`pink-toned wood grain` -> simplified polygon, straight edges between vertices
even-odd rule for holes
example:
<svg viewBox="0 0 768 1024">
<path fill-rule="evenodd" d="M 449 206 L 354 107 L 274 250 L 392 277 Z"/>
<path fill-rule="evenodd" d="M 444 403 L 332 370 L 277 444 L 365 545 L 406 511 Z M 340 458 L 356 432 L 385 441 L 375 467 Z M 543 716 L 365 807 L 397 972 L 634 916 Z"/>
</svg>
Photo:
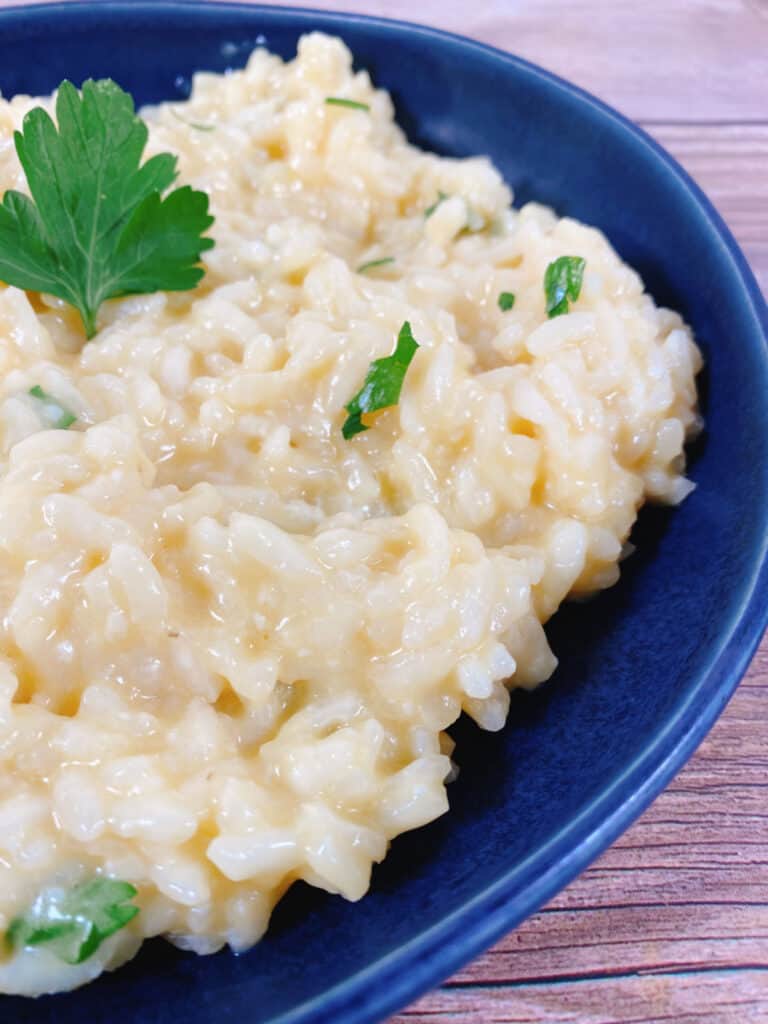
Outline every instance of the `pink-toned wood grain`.
<svg viewBox="0 0 768 1024">
<path fill-rule="evenodd" d="M 675 119 L 760 120 L 768 118 L 768 0 L 535 0 L 361 0 L 314 0 L 303 5 L 323 10 L 345 10 L 421 22 L 477 38 L 531 60 L 600 95 L 637 120 L 648 119 Z M 280 0 L 274 6 L 302 6 Z"/>
<path fill-rule="evenodd" d="M 768 1024 L 768 645 L 766 641 L 726 712 L 689 765 L 638 822 L 584 874 L 539 913 L 436 990 L 391 1019 L 389 1024 Z M 305 0 L 316 7 L 406 18 L 461 32 L 524 56 L 586 87 L 642 123 L 683 163 L 713 200 L 738 238 L 764 289 L 768 292 L 768 0 L 449 0 Z"/>
<path fill-rule="evenodd" d="M 390 1020 L 390 1024 L 498 1024 L 505 1022 L 552 1024 L 738 1024 L 768 1021 L 768 762 L 764 737 L 768 711 L 768 650 L 763 649 L 722 718 L 688 766 L 638 822 L 609 851 L 546 908 L 453 977 L 444 987 Z"/>
</svg>

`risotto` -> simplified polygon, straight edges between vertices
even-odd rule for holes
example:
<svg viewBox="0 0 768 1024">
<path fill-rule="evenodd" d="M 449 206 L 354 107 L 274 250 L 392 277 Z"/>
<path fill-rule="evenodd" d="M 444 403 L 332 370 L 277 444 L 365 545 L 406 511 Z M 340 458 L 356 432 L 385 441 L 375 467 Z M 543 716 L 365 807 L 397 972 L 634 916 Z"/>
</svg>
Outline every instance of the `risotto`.
<svg viewBox="0 0 768 1024">
<path fill-rule="evenodd" d="M 180 179 L 209 194 L 214 221 L 203 281 L 195 290 L 118 299 L 102 307 L 97 337 L 86 344 L 75 312 L 59 299 L 0 285 L 0 587 L 0 935 L 9 935 L 20 915 L 99 879 L 120 880 L 139 908 L 82 963 L 67 963 L 44 943 L 0 943 L 0 992 L 28 994 L 70 989 L 133 956 L 145 938 L 159 934 L 196 953 L 247 949 L 263 935 L 275 903 L 296 879 L 357 901 L 392 839 L 445 813 L 453 747 L 445 731 L 464 711 L 486 730 L 504 726 L 510 687 L 531 687 L 548 678 L 556 665 L 542 626 L 565 599 L 613 585 L 637 511 L 646 498 L 675 505 L 693 488 L 684 475 L 684 443 L 698 427 L 694 378 L 702 362 L 689 330 L 677 314 L 657 307 L 599 232 L 533 203 L 514 210 L 509 189 L 486 158 L 442 158 L 410 146 L 393 120 L 393 106 L 338 40 L 313 33 L 289 64 L 259 49 L 241 73 L 196 75 L 190 101 L 144 109 L 151 153 L 178 153 Z M 341 429 L 373 361 L 388 358 L 405 324 L 416 341 L 397 402 L 361 419 L 354 437 Z M 11 135 L 37 100 L 18 97 L 0 103 L 0 189 L 25 187 Z M 584 276 L 548 316 L 543 281 L 563 256 Z M 50 407 L 34 389 L 72 413 L 70 429 L 51 429 Z"/>
</svg>

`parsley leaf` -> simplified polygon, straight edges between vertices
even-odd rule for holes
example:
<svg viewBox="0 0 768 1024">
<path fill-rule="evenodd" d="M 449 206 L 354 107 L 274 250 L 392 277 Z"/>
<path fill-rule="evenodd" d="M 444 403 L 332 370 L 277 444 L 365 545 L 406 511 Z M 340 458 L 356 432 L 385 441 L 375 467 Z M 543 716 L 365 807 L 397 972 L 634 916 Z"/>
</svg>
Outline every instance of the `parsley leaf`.
<svg viewBox="0 0 768 1024">
<path fill-rule="evenodd" d="M 412 334 L 410 323 L 406 321 L 401 327 L 394 352 L 389 356 L 375 360 L 371 363 L 362 387 L 344 408 L 350 414 L 342 426 L 342 435 L 348 440 L 356 434 L 368 430 L 369 426 L 362 422 L 362 414 L 371 413 L 395 405 L 399 400 L 404 378 L 410 364 L 419 346 Z"/>
<path fill-rule="evenodd" d="M 448 199 L 449 195 L 438 189 L 438 198 L 428 207 L 424 210 L 424 217 L 428 218 L 432 216 L 441 203 Z"/>
<path fill-rule="evenodd" d="M 77 418 L 74 414 L 63 406 L 52 396 L 47 393 L 37 384 L 28 390 L 29 395 L 39 400 L 42 404 L 42 418 L 48 426 L 54 429 L 66 429 L 76 422 Z"/>
<path fill-rule="evenodd" d="M 367 111 L 371 110 L 368 104 L 340 97 L 329 96 L 325 98 L 325 103 L 328 105 L 333 105 L 358 110 Z"/>
<path fill-rule="evenodd" d="M 101 877 L 96 877 L 77 886 L 68 892 L 57 889 L 44 890 L 26 913 L 12 920 L 5 937 L 6 944 L 13 949 L 47 945 L 53 954 L 66 963 L 77 964 L 84 962 L 97 950 L 104 940 L 122 928 L 139 913 L 139 908 L 127 902 L 137 895 L 137 890 L 128 883 Z"/>
<path fill-rule="evenodd" d="M 0 280 L 20 288 L 46 292 L 64 299 L 79 310 L 89 339 L 96 333 L 96 314 L 104 300 L 129 294 L 192 289 L 205 273 L 198 264 L 201 253 L 215 243 L 201 234 L 211 226 L 207 194 L 183 186 L 160 198 L 176 177 L 176 158 L 168 153 L 158 154 L 139 166 L 148 136 L 146 125 L 135 115 L 132 97 L 110 79 L 84 82 L 81 93 L 67 80 L 60 85 L 56 103 L 57 128 L 44 108 L 33 108 L 24 118 L 22 132 L 15 132 L 15 146 L 33 198 L 13 190 L 6 191 L 0 210 Z"/>
<path fill-rule="evenodd" d="M 365 262 L 357 267 L 357 273 L 361 274 L 371 269 L 394 263 L 395 261 L 393 257 L 386 257 Z"/>
<path fill-rule="evenodd" d="M 501 311 L 504 312 L 511 310 L 515 303 L 516 297 L 514 293 L 503 291 L 498 295 L 498 306 Z"/>
<path fill-rule="evenodd" d="M 544 279 L 544 288 L 546 299 L 546 308 L 548 317 L 552 318 L 569 312 L 569 301 L 576 301 L 580 295 L 586 261 L 582 257 L 562 256 L 548 265 Z"/>
</svg>

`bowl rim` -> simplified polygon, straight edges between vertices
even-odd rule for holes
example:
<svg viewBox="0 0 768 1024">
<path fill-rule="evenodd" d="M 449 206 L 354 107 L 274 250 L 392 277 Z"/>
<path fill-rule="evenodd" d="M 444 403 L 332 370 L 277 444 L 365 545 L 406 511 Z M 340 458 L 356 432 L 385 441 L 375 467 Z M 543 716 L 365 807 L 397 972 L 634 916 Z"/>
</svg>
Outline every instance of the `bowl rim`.
<svg viewBox="0 0 768 1024">
<path fill-rule="evenodd" d="M 470 900 L 389 953 L 312 998 L 271 1019 L 271 1024 L 327 1024 L 331 1012 L 334 1024 L 367 1024 L 382 1019 L 433 987 L 521 922 L 570 882 L 633 823 L 689 759 L 724 708 L 746 670 L 768 624 L 768 509 L 752 573 L 741 582 L 739 605 L 719 632 L 719 642 L 707 666 L 695 673 L 696 685 L 650 742 L 568 824 Z M 677 181 L 710 224 L 731 264 L 731 278 L 742 285 L 763 351 L 763 373 L 768 384 L 768 305 L 741 249 L 717 210 L 694 180 L 665 149 L 633 121 L 586 90 L 522 57 L 464 35 L 405 20 L 348 12 L 227 0 L 47 0 L 22 6 L 14 4 L 0 8 L 0 23 L 34 23 L 53 17 L 99 14 L 103 18 L 142 14 L 158 17 L 204 10 L 212 18 L 226 12 L 296 22 L 297 31 L 310 30 L 309 19 L 324 21 L 323 32 L 353 24 L 395 34 L 404 33 L 470 51 L 505 70 L 512 68 L 542 82 L 544 86 L 580 100 L 594 113 L 635 138 Z"/>
</svg>

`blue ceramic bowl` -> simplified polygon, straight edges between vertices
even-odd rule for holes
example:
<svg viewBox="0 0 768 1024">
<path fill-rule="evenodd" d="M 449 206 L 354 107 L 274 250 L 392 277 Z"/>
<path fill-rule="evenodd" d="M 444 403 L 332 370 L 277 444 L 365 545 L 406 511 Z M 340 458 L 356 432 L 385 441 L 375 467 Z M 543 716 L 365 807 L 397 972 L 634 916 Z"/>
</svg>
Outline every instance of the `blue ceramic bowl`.
<svg viewBox="0 0 768 1024">
<path fill-rule="evenodd" d="M 644 511 L 633 537 L 638 546 L 617 586 L 592 603 L 561 610 L 548 631 L 561 668 L 537 693 L 515 695 L 507 730 L 492 736 L 462 722 L 455 730 L 462 773 L 450 790 L 451 813 L 427 828 L 398 839 L 362 904 L 354 905 L 296 886 L 277 909 L 269 936 L 248 955 L 197 959 L 158 941 L 148 944 L 133 964 L 81 991 L 35 1002 L 0 998 L 0 1019 L 18 1024 L 246 1024 L 360 1024 L 380 1019 L 439 981 L 523 919 L 576 875 L 647 806 L 691 754 L 732 694 L 767 621 L 766 514 L 768 507 L 768 382 L 766 305 L 735 242 L 706 198 L 668 155 L 633 125 L 582 91 L 518 59 L 467 40 L 414 26 L 353 16 L 248 6 L 134 2 L 74 4 L 0 11 L 0 86 L 4 94 L 49 92 L 64 78 L 112 76 L 142 102 L 183 97 L 193 71 L 240 66 L 257 43 L 290 58 L 301 33 L 316 28 L 342 36 L 379 85 L 392 91 L 400 120 L 413 142 L 450 155 L 489 154 L 523 202 L 534 198 L 602 229 L 625 259 L 640 271 L 656 300 L 680 311 L 693 326 L 708 363 L 702 383 L 707 430 L 692 456 L 692 476 L 699 487 L 678 511 Z"/>
</svg>

